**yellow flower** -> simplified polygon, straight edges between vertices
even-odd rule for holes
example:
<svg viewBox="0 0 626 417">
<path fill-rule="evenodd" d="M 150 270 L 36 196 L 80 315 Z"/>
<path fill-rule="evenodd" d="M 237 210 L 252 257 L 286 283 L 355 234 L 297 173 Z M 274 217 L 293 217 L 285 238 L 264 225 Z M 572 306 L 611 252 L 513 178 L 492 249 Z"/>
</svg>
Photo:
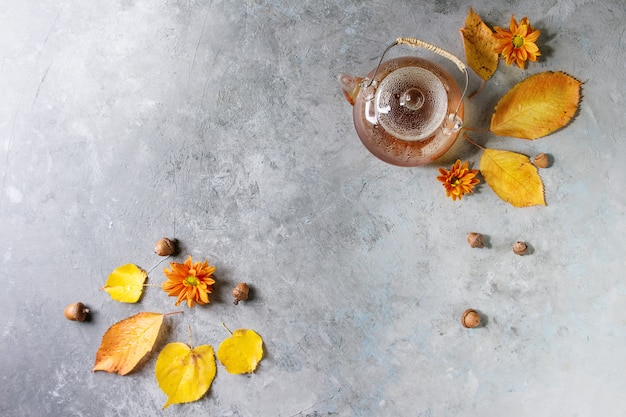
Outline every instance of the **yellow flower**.
<svg viewBox="0 0 626 417">
<path fill-rule="evenodd" d="M 164 268 L 164 273 L 168 280 L 162 284 L 162 288 L 170 296 L 178 296 L 176 306 L 186 299 L 188 306 L 193 307 L 195 303 L 202 305 L 210 303 L 208 294 L 213 292 L 214 279 L 212 279 L 212 275 L 216 268 L 213 266 L 209 266 L 208 261 L 192 263 L 192 256 L 188 256 L 183 264 L 171 262 L 170 265 L 171 270 Z"/>
<path fill-rule="evenodd" d="M 457 160 L 452 166 L 449 171 L 443 168 L 439 168 L 440 176 L 437 176 L 437 179 L 442 182 L 446 190 L 446 195 L 454 200 L 462 198 L 464 194 L 473 193 L 473 187 L 481 181 L 474 177 L 478 174 L 478 170 L 470 170 L 468 167 L 468 161 L 462 164 L 461 160 Z"/>
<path fill-rule="evenodd" d="M 538 38 L 540 34 L 540 30 L 536 30 L 530 25 L 527 17 L 523 18 L 518 25 L 514 16 L 512 16 L 510 22 L 510 30 L 504 29 L 500 27 L 494 27 L 495 32 L 494 34 L 497 44 L 494 51 L 501 54 L 505 58 L 507 66 L 514 62 L 518 65 L 518 67 L 523 69 L 526 60 L 535 61 L 541 54 L 535 42 Z"/>
</svg>

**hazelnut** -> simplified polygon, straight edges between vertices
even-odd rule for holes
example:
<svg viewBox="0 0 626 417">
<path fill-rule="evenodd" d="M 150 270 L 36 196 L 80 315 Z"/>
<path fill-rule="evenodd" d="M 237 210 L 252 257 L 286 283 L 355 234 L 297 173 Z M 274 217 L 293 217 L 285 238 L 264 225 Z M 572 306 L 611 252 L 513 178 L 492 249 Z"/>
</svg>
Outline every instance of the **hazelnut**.
<svg viewBox="0 0 626 417">
<path fill-rule="evenodd" d="M 533 162 L 537 167 L 542 168 L 547 168 L 549 165 L 549 157 L 547 154 L 543 153 L 539 153 L 533 158 Z"/>
<path fill-rule="evenodd" d="M 175 252 L 176 248 L 176 239 L 172 240 L 168 238 L 161 238 L 155 245 L 154 252 L 160 256 L 167 256 L 171 255 Z"/>
<path fill-rule="evenodd" d="M 518 255 L 525 255 L 528 251 L 528 247 L 526 243 L 524 242 L 518 241 L 514 243 L 513 248 L 513 252 Z"/>
<path fill-rule="evenodd" d="M 476 310 L 472 309 L 468 309 L 463 313 L 462 318 L 462 325 L 467 328 L 475 328 L 479 326 L 480 326 L 481 322 L 480 316 Z"/>
<path fill-rule="evenodd" d="M 65 308 L 64 313 L 65 317 L 69 320 L 75 321 L 79 321 L 81 322 L 85 320 L 90 311 L 82 302 L 78 302 L 69 305 Z"/>
<path fill-rule="evenodd" d="M 236 306 L 239 302 L 240 301 L 244 301 L 248 299 L 249 292 L 249 288 L 247 284 L 245 283 L 240 283 L 232 290 L 232 294 L 234 298 L 233 302 Z"/>
<path fill-rule="evenodd" d="M 483 237 L 480 233 L 471 232 L 467 234 L 467 240 L 471 248 L 483 248 L 484 246 Z"/>
</svg>

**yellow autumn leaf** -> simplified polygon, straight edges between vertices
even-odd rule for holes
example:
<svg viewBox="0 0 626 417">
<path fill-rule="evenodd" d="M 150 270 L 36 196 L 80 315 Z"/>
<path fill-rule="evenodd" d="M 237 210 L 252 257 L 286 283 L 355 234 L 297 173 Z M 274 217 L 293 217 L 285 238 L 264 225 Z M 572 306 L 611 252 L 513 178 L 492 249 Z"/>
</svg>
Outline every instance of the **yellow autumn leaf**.
<svg viewBox="0 0 626 417">
<path fill-rule="evenodd" d="M 547 135 L 567 125 L 577 111 L 580 99 L 580 90 L 581 82 L 562 72 L 544 72 L 529 77 L 516 85 L 499 100 L 492 117 L 490 130 L 497 135 L 528 139 L 536 139 Z"/>
<path fill-rule="evenodd" d="M 164 318 L 163 314 L 147 312 L 142 312 L 121 321 L 111 326 L 105 333 L 97 353 L 93 371 L 116 372 L 120 375 L 125 375 L 132 371 L 138 363 L 147 353 L 151 351 L 158 335 Z"/>
<path fill-rule="evenodd" d="M 110 294 L 111 298 L 120 302 L 131 303 L 136 303 L 139 299 L 143 291 L 145 281 L 147 274 L 144 270 L 133 264 L 125 264 L 115 269 L 109 276 L 102 290 Z"/>
<path fill-rule="evenodd" d="M 229 373 L 238 374 L 250 373 L 255 370 L 263 355 L 263 342 L 261 337 L 255 331 L 248 329 L 237 329 L 231 336 L 223 341 L 220 345 L 217 352 L 217 356 L 219 360 Z"/>
<path fill-rule="evenodd" d="M 475 71 L 478 76 L 485 81 L 489 79 L 494 74 L 497 69 L 499 56 L 494 50 L 497 44 L 492 31 L 482 20 L 478 14 L 470 7 L 465 23 L 465 27 L 460 29 L 463 39 L 467 64 L 471 68 Z"/>
<path fill-rule="evenodd" d="M 502 200 L 506 201 L 516 207 L 526 207 L 536 205 L 545 205 L 543 184 L 538 174 L 536 169 L 527 156 L 509 151 L 485 149 L 480 160 L 480 170 L 486 182 Z"/>
<path fill-rule="evenodd" d="M 177 404 L 191 402 L 198 400 L 208 391 L 216 374 L 216 365 L 213 347 L 209 345 L 204 345 L 192 348 L 183 343 L 176 342 L 167 344 L 159 354 L 156 364 L 156 378 L 160 388 L 168 397 L 163 409 L 172 404 Z"/>
</svg>

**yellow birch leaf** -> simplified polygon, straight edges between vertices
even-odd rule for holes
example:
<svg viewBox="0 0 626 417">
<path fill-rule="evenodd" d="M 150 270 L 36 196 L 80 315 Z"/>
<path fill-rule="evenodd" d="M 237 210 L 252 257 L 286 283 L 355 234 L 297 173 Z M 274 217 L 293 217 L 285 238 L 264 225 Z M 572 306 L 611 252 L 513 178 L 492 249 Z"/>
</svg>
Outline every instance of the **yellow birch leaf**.
<svg viewBox="0 0 626 417">
<path fill-rule="evenodd" d="M 516 85 L 499 100 L 492 117 L 490 130 L 497 135 L 528 139 L 536 139 L 547 135 L 567 125 L 577 111 L 580 99 L 580 88 L 581 82 L 562 72 L 544 72 L 529 77 Z"/>
<path fill-rule="evenodd" d="M 471 68 L 475 71 L 478 76 L 485 81 L 489 79 L 494 74 L 497 69 L 499 56 L 494 50 L 496 44 L 496 40 L 493 35 L 493 31 L 483 22 L 479 15 L 475 13 L 471 6 L 465 22 L 465 27 L 460 29 L 463 39 L 467 64 Z"/>
<path fill-rule="evenodd" d="M 204 345 L 192 348 L 183 343 L 176 342 L 167 344 L 159 355 L 156 364 L 156 378 L 160 388 L 168 397 L 163 409 L 172 404 L 177 404 L 191 402 L 198 400 L 208 391 L 216 374 L 216 365 L 213 347 L 209 345 Z"/>
<path fill-rule="evenodd" d="M 263 355 L 263 342 L 261 337 L 255 331 L 248 329 L 237 329 L 231 336 L 223 341 L 220 345 L 217 352 L 217 356 L 219 360 L 229 373 L 238 374 L 250 373 L 255 370 Z"/>
<path fill-rule="evenodd" d="M 500 198 L 516 207 L 526 207 L 536 205 L 545 205 L 543 184 L 537 170 L 527 156 L 509 151 L 485 149 L 480 160 L 480 170 L 486 182 Z"/>
<path fill-rule="evenodd" d="M 93 371 L 116 372 L 120 375 L 125 375 L 132 371 L 142 358 L 151 351 L 158 335 L 164 318 L 163 314 L 147 312 L 142 312 L 121 321 L 111 326 L 105 333 L 97 353 Z"/>
<path fill-rule="evenodd" d="M 131 303 L 136 303 L 139 299 L 143 291 L 145 281 L 147 274 L 144 270 L 133 264 L 125 264 L 115 269 L 109 276 L 102 290 L 110 294 L 111 298 L 120 302 Z"/>
</svg>

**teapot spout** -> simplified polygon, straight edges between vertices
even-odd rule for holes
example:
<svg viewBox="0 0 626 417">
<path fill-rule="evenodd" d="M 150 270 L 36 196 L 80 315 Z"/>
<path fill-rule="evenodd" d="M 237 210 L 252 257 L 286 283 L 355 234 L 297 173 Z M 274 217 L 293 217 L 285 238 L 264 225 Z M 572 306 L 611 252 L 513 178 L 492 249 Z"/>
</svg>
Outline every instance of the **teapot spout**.
<svg viewBox="0 0 626 417">
<path fill-rule="evenodd" d="M 338 80 L 342 91 L 345 97 L 350 104 L 353 105 L 355 104 L 356 98 L 360 90 L 360 84 L 363 78 L 343 73 L 339 75 Z"/>
</svg>

